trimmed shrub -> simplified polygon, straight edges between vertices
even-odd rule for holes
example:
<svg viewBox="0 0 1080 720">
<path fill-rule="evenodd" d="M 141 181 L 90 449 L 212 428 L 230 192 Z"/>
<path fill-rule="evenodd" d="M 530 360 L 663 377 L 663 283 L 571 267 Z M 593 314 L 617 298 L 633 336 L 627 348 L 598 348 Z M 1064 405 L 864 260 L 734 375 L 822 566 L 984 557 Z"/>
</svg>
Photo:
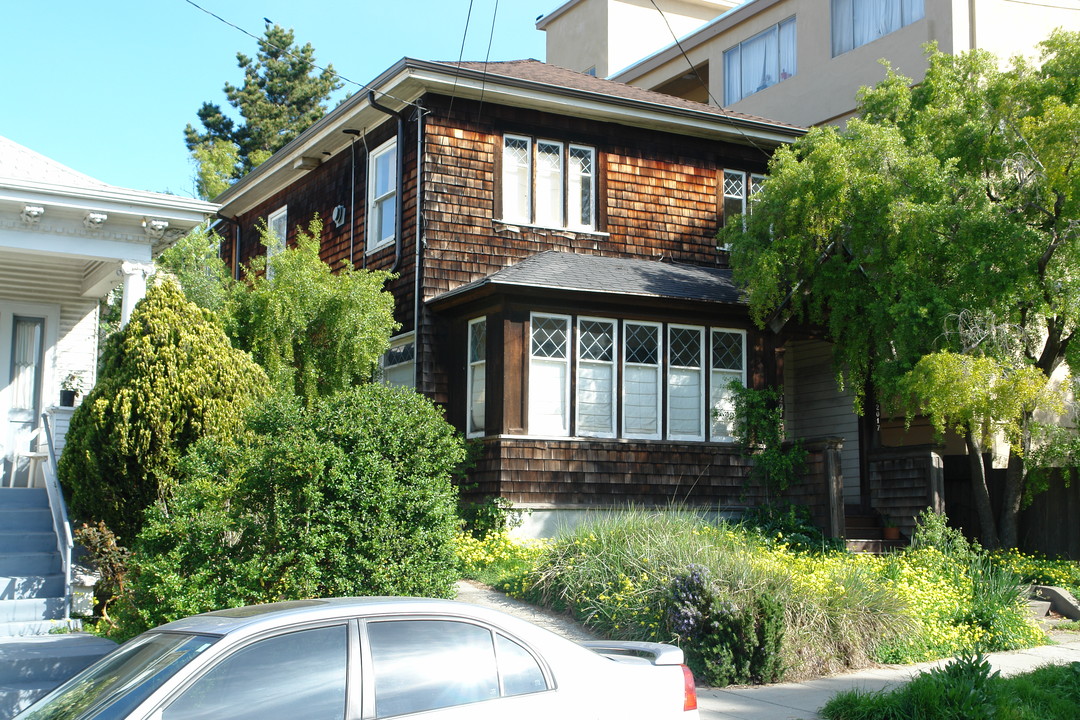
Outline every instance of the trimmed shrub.
<svg viewBox="0 0 1080 720">
<path fill-rule="evenodd" d="M 231 436 L 241 427 L 244 410 L 267 392 L 267 377 L 246 353 L 234 349 L 220 327 L 204 311 L 186 300 L 173 280 L 149 288 L 145 297 L 136 307 L 126 327 L 110 337 L 104 348 L 98 382 L 74 413 L 58 469 L 59 478 L 68 495 L 72 514 L 80 520 L 103 521 L 123 542 L 130 543 L 142 526 L 144 510 L 166 493 L 175 474 L 179 460 L 188 447 L 204 436 Z"/>
<path fill-rule="evenodd" d="M 216 439 L 198 444 L 184 461 L 184 477 L 170 496 L 168 513 L 153 507 L 135 545 L 127 601 L 124 635 L 188 614 L 226 606 L 311 597 L 365 595 L 409 595 L 450 597 L 457 575 L 454 540 L 459 527 L 451 474 L 464 455 L 462 442 L 434 405 L 414 391 L 371 384 L 304 406 L 297 398 L 274 399 L 260 406 L 247 423 L 249 432 L 233 445 Z"/>
</svg>

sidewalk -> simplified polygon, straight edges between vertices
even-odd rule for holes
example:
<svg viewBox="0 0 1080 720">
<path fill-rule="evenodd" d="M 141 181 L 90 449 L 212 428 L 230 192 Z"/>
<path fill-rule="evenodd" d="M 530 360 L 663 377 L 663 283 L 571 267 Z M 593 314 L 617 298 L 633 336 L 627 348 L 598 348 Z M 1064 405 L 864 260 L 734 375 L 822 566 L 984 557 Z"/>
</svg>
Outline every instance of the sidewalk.
<svg viewBox="0 0 1080 720">
<path fill-rule="evenodd" d="M 884 666 L 805 681 L 762 686 L 719 688 L 698 687 L 699 712 L 702 720 L 818 720 L 817 710 L 837 693 L 846 690 L 876 691 L 901 685 L 921 672 L 947 664 L 948 659 L 920 664 Z M 548 612 L 479 585 L 461 581 L 458 585 L 458 600 L 491 607 L 523 618 L 576 641 L 595 639 L 589 632 L 564 617 Z M 1004 676 L 1025 672 L 1047 664 L 1063 664 L 1080 660 L 1080 633 L 1056 632 L 1052 636 L 1058 644 L 1017 651 L 993 653 L 987 656 L 992 667 Z"/>
</svg>

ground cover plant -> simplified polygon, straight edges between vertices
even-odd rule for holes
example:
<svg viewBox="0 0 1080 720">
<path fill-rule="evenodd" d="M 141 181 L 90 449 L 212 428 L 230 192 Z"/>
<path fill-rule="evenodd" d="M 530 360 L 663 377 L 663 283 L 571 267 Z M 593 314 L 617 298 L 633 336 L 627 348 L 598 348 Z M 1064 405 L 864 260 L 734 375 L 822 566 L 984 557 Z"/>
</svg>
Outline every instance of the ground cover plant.
<svg viewBox="0 0 1080 720">
<path fill-rule="evenodd" d="M 867 693 L 858 691 L 840 692 L 818 712 L 829 720 L 997 720 L 1070 720 L 1076 717 L 1080 701 L 1080 663 L 1044 667 L 1009 678 L 1000 677 L 981 656 L 958 658 L 944 667 L 921 674 L 909 683 L 892 691 Z"/>
<path fill-rule="evenodd" d="M 934 518 L 928 518 L 913 550 L 880 557 L 833 550 L 806 551 L 747 527 L 710 522 L 693 513 L 630 511 L 596 517 L 548 543 L 521 591 L 526 598 L 554 609 L 568 611 L 589 627 L 612 638 L 680 643 L 696 675 L 704 682 L 717 685 L 817 676 L 876 662 L 911 662 L 1041 644 L 1046 637 L 1025 615 L 1017 576 L 990 562 L 987 555 Z"/>
</svg>

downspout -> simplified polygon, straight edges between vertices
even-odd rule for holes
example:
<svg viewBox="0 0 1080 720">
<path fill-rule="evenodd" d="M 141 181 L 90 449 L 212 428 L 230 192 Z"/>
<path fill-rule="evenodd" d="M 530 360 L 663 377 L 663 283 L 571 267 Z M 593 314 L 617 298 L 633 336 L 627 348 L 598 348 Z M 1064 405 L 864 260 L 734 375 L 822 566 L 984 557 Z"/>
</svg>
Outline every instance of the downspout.
<svg viewBox="0 0 1080 720">
<path fill-rule="evenodd" d="M 414 263 L 414 389 L 420 392 L 421 364 L 420 344 L 421 338 L 420 331 L 422 322 L 421 285 L 423 202 L 423 168 L 424 108 L 417 103 L 416 189 L 415 234 Z"/>
<path fill-rule="evenodd" d="M 403 146 L 405 121 L 403 111 L 396 112 L 378 103 L 375 99 L 375 94 L 373 90 L 369 90 L 368 99 L 370 106 L 377 110 L 396 118 L 397 124 L 396 167 L 395 229 L 395 257 L 389 272 L 396 272 L 401 262 L 402 248 L 403 201 L 403 180 L 404 158 Z"/>
<path fill-rule="evenodd" d="M 350 128 L 342 131 L 350 136 L 351 171 L 350 178 L 350 197 L 349 220 L 349 264 L 350 268 L 355 269 L 354 262 L 354 240 L 355 218 L 355 172 L 356 168 L 355 143 L 356 137 L 360 134 L 359 130 Z"/>
<path fill-rule="evenodd" d="M 240 276 L 240 254 L 241 232 L 240 222 L 237 218 L 233 218 L 223 215 L 220 211 L 216 213 L 216 217 L 234 226 L 234 242 L 232 262 L 233 268 L 232 274 L 234 280 L 239 280 Z"/>
</svg>

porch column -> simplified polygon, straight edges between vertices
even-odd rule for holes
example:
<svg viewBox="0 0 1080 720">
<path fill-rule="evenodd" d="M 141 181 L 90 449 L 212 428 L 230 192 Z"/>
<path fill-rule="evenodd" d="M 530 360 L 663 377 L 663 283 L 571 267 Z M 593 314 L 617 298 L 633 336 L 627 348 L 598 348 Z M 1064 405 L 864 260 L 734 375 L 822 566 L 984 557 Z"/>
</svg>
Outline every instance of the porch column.
<svg viewBox="0 0 1080 720">
<path fill-rule="evenodd" d="M 127 324 L 134 306 L 146 295 L 146 279 L 154 270 L 153 265 L 126 261 L 121 264 L 120 272 L 123 276 L 123 289 L 120 326 L 123 327 Z"/>
</svg>

